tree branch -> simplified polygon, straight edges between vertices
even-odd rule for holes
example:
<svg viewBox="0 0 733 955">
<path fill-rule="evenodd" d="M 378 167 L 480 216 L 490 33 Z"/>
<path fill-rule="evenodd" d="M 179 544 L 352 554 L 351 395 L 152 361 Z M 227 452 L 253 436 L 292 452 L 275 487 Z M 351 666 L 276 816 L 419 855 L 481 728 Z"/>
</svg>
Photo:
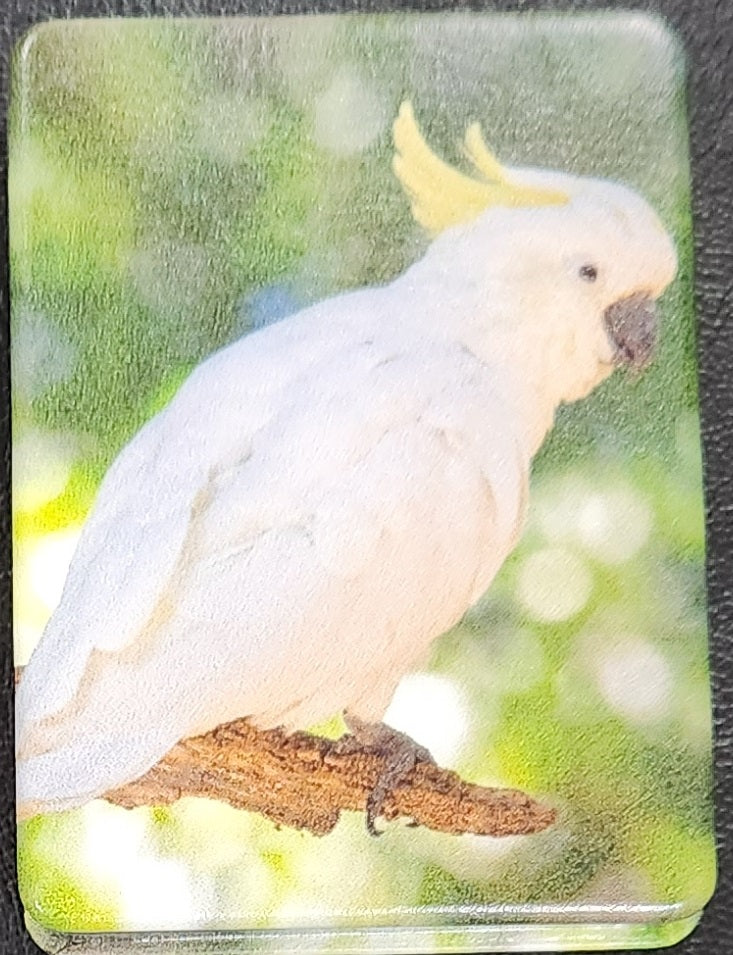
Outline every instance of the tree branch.
<svg viewBox="0 0 733 955">
<path fill-rule="evenodd" d="M 243 719 L 223 725 L 204 735 L 183 740 L 142 777 L 104 795 L 107 800 L 126 808 L 167 805 L 187 795 L 224 801 L 235 808 L 258 812 L 275 822 L 323 836 L 335 827 L 343 810 L 364 811 L 369 794 L 382 768 L 382 757 L 362 750 L 351 751 L 342 743 L 300 732 L 288 736 L 282 729 L 260 731 Z M 425 827 L 447 833 L 470 833 L 495 836 L 537 833 L 551 825 L 557 816 L 554 809 L 544 806 L 519 791 L 481 787 L 464 781 L 455 773 L 422 761 L 387 799 L 382 814 L 388 820 L 404 816 Z"/>
</svg>

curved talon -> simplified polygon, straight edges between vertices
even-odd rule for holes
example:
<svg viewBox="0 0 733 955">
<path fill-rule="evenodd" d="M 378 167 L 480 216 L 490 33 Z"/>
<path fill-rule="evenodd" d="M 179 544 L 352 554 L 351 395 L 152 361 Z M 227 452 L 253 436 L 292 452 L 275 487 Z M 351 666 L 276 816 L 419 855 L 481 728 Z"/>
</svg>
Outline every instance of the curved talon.
<svg viewBox="0 0 733 955">
<path fill-rule="evenodd" d="M 417 761 L 415 752 L 406 750 L 395 754 L 395 760 L 387 760 L 383 770 L 378 777 L 367 799 L 366 808 L 366 820 L 367 830 L 373 835 L 379 835 L 382 833 L 376 829 L 376 819 L 381 815 L 384 804 L 387 798 L 399 785 L 406 777 L 414 767 Z"/>
<path fill-rule="evenodd" d="M 367 797 L 366 806 L 366 828 L 371 836 L 380 836 L 383 832 L 376 828 L 376 820 L 381 814 L 386 800 L 409 775 L 418 763 L 425 762 L 436 764 L 428 750 L 414 742 L 409 736 L 381 723 L 373 724 L 365 723 L 350 714 L 345 714 L 346 723 L 352 735 L 349 749 L 356 742 L 364 752 L 372 753 L 382 758 L 383 767 Z"/>
<path fill-rule="evenodd" d="M 382 794 L 381 798 L 375 800 L 375 790 L 372 790 L 367 799 L 366 808 L 366 815 L 365 822 L 367 831 L 371 836 L 378 837 L 382 835 L 384 831 L 376 828 L 376 820 L 381 813 L 386 793 Z"/>
</svg>

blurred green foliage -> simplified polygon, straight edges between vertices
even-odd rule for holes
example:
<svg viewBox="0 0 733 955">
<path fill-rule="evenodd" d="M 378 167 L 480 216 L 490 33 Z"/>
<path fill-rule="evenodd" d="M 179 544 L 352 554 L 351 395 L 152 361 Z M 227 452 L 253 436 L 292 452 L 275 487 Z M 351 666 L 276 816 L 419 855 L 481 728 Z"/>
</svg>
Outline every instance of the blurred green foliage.
<svg viewBox="0 0 733 955">
<path fill-rule="evenodd" d="M 10 176 L 15 471 L 16 613 L 19 662 L 25 658 L 53 603 L 33 575 L 64 572 L 46 543 L 83 522 L 105 469 L 130 436 L 168 400 L 193 366 L 213 349 L 317 299 L 344 289 L 387 281 L 419 256 L 425 244 L 391 171 L 391 122 L 403 97 L 411 99 L 429 139 L 449 161 L 461 163 L 456 143 L 475 118 L 502 160 L 624 180 L 647 195 L 677 239 L 681 273 L 663 301 L 664 334 L 657 362 L 639 382 L 618 375 L 580 405 L 564 408 L 534 468 L 531 520 L 521 543 L 486 596 L 436 648 L 430 673 L 459 692 L 469 711 L 450 764 L 472 779 L 524 787 L 559 804 L 564 822 L 541 836 L 500 843 L 397 828 L 378 842 L 366 840 L 361 818 L 346 819 L 326 840 L 277 829 L 258 817 L 199 802 L 146 813 L 98 807 L 21 826 L 21 888 L 32 917 L 53 928 L 76 929 L 420 923 L 420 904 L 448 924 L 480 922 L 510 910 L 515 918 L 545 922 L 581 903 L 589 921 L 647 917 L 650 922 L 694 915 L 710 895 L 714 873 L 710 807 L 710 742 L 703 565 L 704 551 L 693 327 L 691 241 L 682 65 L 677 47 L 655 21 L 637 17 L 393 16 L 223 21 L 95 21 L 49 24 L 36 29 L 17 50 L 11 119 Z M 633 928 L 633 945 L 672 940 L 675 928 Z M 555 606 L 555 579 L 567 584 L 567 606 Z M 136 848 L 114 867 L 121 839 Z M 633 915 L 636 904 L 652 906 L 648 916 Z M 645 704 L 645 680 L 656 687 Z"/>
</svg>

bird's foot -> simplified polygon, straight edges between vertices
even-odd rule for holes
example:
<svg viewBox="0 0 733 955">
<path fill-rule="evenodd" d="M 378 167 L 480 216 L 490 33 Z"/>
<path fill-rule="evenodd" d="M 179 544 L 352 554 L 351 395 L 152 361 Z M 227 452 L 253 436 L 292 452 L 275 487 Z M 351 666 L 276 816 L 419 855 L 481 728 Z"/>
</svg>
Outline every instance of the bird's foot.
<svg viewBox="0 0 733 955">
<path fill-rule="evenodd" d="M 436 764 L 428 750 L 414 742 L 410 737 L 382 723 L 367 723 L 347 712 L 343 717 L 351 735 L 342 738 L 344 743 L 338 748 L 342 752 L 368 752 L 380 757 L 383 764 L 379 775 L 367 798 L 366 809 L 366 826 L 369 833 L 374 836 L 382 834 L 376 827 L 376 820 L 380 815 L 387 799 L 406 778 L 419 762 Z"/>
</svg>

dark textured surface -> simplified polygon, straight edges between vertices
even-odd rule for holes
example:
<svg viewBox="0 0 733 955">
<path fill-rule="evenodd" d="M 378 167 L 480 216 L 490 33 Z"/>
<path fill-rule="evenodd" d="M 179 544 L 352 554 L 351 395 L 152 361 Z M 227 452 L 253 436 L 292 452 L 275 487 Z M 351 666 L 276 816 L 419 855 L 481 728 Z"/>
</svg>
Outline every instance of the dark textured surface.
<svg viewBox="0 0 733 955">
<path fill-rule="evenodd" d="M 717 822 L 720 872 L 718 890 L 696 932 L 673 951 L 691 955 L 727 955 L 733 951 L 733 650 L 729 638 L 733 625 L 733 318 L 733 136 L 733 4 L 728 0 L 678 0 L 629 2 L 622 7 L 661 12 L 678 29 L 687 49 L 690 77 L 690 100 L 698 310 L 700 325 L 701 385 L 708 498 L 709 583 L 716 725 Z M 1 358 L 0 443 L 4 468 L 0 481 L 0 529 L 3 544 L 0 571 L 0 701 L 0 955 L 35 955 L 40 951 L 25 934 L 15 887 L 15 828 L 12 804 L 12 688 L 10 612 L 8 321 L 5 191 L 6 153 L 3 130 L 0 212 L 3 252 L 0 262 L 0 346 Z M 449 3 L 432 0 L 412 4 L 326 0 L 280 3 L 275 0 L 178 0 L 1 0 L 2 36 L 0 67 L 0 102 L 6 111 L 10 50 L 20 34 L 32 24 L 52 17 L 88 15 L 209 15 L 304 11 L 383 10 L 411 6 L 424 10 L 465 8 L 505 10 L 561 9 L 588 10 L 614 6 L 597 0 L 577 0 L 573 3 L 518 0 L 513 2 Z"/>
</svg>

